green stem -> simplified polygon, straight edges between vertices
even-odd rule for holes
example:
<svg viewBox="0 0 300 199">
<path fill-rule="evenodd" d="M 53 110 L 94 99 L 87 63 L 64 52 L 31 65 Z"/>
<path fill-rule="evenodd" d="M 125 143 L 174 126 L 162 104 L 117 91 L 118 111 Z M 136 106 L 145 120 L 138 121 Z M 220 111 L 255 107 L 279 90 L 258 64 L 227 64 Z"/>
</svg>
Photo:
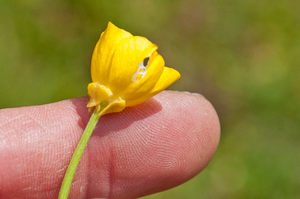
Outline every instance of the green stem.
<svg viewBox="0 0 300 199">
<path fill-rule="evenodd" d="M 97 115 L 107 106 L 102 106 L 99 112 L 95 110 L 91 116 L 89 121 L 85 129 L 77 146 L 70 162 L 67 170 L 64 177 L 60 191 L 58 199 L 67 199 L 68 197 L 72 182 L 78 165 L 84 150 L 91 135 L 100 117 L 100 116 Z"/>
</svg>

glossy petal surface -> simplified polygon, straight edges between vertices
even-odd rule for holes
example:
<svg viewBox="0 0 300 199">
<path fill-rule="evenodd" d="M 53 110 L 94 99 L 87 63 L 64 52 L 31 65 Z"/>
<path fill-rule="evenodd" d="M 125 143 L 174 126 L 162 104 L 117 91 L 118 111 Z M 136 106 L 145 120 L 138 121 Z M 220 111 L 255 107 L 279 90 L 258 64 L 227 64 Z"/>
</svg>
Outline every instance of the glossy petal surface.
<svg viewBox="0 0 300 199">
<path fill-rule="evenodd" d="M 92 58 L 91 69 L 92 82 L 88 86 L 88 92 L 90 100 L 87 106 L 92 111 L 95 107 L 98 111 L 101 105 L 106 104 L 107 106 L 100 115 L 113 112 L 118 112 L 122 110 L 127 106 L 133 106 L 143 102 L 153 96 L 165 89 L 181 77 L 180 75 L 176 70 L 166 67 L 164 60 L 161 55 L 157 53 L 157 46 L 145 38 L 140 36 L 133 36 L 128 32 L 118 28 L 110 22 L 109 22 L 106 30 L 102 33 L 100 38 L 95 47 Z"/>
</svg>

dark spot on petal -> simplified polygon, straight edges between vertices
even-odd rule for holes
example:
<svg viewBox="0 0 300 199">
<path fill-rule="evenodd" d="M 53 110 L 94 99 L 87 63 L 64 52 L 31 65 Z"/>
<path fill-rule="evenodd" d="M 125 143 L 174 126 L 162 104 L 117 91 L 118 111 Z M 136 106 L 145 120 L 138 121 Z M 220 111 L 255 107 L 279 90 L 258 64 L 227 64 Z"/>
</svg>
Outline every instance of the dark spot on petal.
<svg viewBox="0 0 300 199">
<path fill-rule="evenodd" d="M 149 57 L 147 57 L 143 60 L 143 64 L 146 68 L 147 66 L 149 61 Z"/>
</svg>

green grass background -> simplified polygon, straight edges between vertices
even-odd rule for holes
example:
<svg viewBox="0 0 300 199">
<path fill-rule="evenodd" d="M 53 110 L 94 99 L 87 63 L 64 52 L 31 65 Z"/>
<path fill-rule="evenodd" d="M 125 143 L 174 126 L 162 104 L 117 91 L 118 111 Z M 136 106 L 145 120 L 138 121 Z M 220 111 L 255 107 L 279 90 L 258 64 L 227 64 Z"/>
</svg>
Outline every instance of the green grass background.
<svg viewBox="0 0 300 199">
<path fill-rule="evenodd" d="M 86 1 L 56 0 L 20 0 L 10 1 L 0 0 L 0 108 L 16 107 L 43 104 L 80 96 L 87 95 L 87 85 L 90 81 L 90 62 L 92 51 L 101 33 L 106 27 L 108 20 L 136 35 L 143 35 L 159 46 L 158 52 L 164 56 L 167 65 L 180 71 L 182 78 L 171 87 L 171 89 L 201 93 L 214 105 L 220 117 L 222 134 L 219 147 L 212 161 L 204 171 L 192 180 L 174 189 L 146 197 L 148 199 L 173 198 L 192 198 L 300 198 L 300 88 L 300 2 L 295 0 L 226 0 L 181 0 L 148 1 L 134 0 L 120 1 L 90 0 Z"/>
</svg>

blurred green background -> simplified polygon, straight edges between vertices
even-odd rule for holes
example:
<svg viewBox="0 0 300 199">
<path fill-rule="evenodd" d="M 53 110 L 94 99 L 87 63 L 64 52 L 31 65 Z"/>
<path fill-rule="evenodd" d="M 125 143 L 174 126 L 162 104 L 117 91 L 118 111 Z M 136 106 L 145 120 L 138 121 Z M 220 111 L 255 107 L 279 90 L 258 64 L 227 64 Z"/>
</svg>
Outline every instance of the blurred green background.
<svg viewBox="0 0 300 199">
<path fill-rule="evenodd" d="M 0 0 L 0 108 L 16 107 L 43 104 L 80 96 L 87 95 L 87 85 L 90 81 L 90 60 L 93 49 L 101 33 L 106 28 L 108 20 L 136 35 L 142 35 L 159 46 L 158 52 L 163 55 L 167 65 L 180 71 L 182 78 L 171 87 L 171 89 L 201 93 L 213 104 L 219 115 L 222 128 L 222 136 L 218 150 L 209 166 L 200 174 L 190 181 L 174 189 L 146 197 L 148 199 L 173 198 L 300 198 L 300 91 L 299 65 L 300 61 L 300 2 L 296 0 L 259 0 L 188 0 L 140 1 L 136 0 L 118 1 L 91 0 L 87 1 L 55 0 L 20 0 L 10 1 Z"/>
</svg>

